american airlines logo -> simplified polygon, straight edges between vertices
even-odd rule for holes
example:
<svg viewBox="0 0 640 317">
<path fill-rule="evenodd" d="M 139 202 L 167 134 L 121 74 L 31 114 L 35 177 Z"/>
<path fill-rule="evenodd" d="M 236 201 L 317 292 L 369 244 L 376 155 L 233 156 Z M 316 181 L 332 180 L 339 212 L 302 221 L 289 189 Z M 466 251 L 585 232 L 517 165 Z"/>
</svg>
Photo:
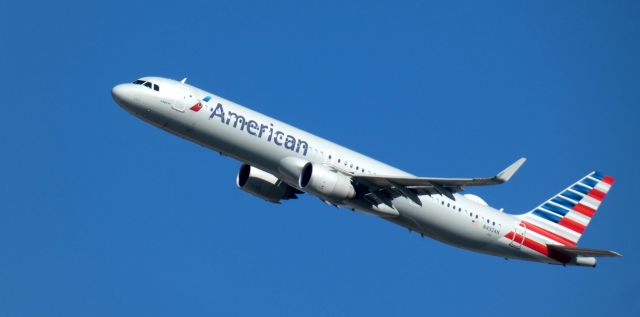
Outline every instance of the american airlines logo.
<svg viewBox="0 0 640 317">
<path fill-rule="evenodd" d="M 261 139 L 266 138 L 266 142 L 271 142 L 276 145 L 297 153 L 301 153 L 305 156 L 307 155 L 308 147 L 308 143 L 307 142 L 292 135 L 286 134 L 284 132 L 277 130 L 273 123 L 269 123 L 269 125 L 263 124 L 253 120 L 248 120 L 242 115 L 229 111 L 225 112 L 222 104 L 218 103 L 216 107 L 209 117 L 209 120 L 216 118 L 218 118 L 222 124 L 245 131 L 251 135 Z M 198 103 L 190 109 L 197 112 L 202 108 L 202 104 Z"/>
</svg>

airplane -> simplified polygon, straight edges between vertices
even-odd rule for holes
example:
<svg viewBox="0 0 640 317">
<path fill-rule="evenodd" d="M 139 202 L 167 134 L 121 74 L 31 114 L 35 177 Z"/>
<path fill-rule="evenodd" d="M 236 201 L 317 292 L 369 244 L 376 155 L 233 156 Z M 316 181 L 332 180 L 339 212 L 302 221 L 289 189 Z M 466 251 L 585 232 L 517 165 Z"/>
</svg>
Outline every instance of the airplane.
<svg viewBox="0 0 640 317">
<path fill-rule="evenodd" d="M 588 174 L 531 210 L 522 214 L 509 214 L 490 206 L 480 197 L 463 191 L 468 187 L 502 184 L 510 180 L 526 159 L 521 158 L 493 177 L 477 178 L 450 178 L 418 177 L 383 163 L 186 83 L 186 78 L 180 81 L 159 77 L 144 77 L 129 83 L 119 84 L 112 88 L 112 97 L 121 108 L 142 120 L 166 131 L 242 162 L 236 178 L 236 185 L 242 190 L 271 203 L 280 203 L 306 193 L 317 197 L 328 204 L 374 215 L 418 233 L 453 246 L 498 257 L 553 264 L 596 267 L 598 257 L 614 257 L 622 255 L 613 251 L 578 247 L 577 243 L 614 182 L 614 178 L 595 171 Z"/>
</svg>

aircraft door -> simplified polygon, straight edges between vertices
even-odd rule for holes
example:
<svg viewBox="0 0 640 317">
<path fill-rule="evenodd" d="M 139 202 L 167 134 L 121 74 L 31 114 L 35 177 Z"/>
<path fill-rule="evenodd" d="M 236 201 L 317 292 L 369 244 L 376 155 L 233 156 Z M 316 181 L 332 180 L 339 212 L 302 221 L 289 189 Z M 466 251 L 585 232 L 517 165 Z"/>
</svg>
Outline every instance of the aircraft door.
<svg viewBox="0 0 640 317">
<path fill-rule="evenodd" d="M 525 224 L 521 222 L 518 226 L 516 226 L 514 230 L 514 234 L 510 243 L 510 246 L 515 248 L 520 249 L 524 242 L 526 235 L 526 226 Z"/>
<path fill-rule="evenodd" d="M 187 103 L 190 98 L 190 92 L 187 86 L 182 83 L 178 83 L 177 86 L 177 91 L 175 100 L 172 106 L 173 109 L 182 112 L 184 112 L 186 108 Z"/>
</svg>

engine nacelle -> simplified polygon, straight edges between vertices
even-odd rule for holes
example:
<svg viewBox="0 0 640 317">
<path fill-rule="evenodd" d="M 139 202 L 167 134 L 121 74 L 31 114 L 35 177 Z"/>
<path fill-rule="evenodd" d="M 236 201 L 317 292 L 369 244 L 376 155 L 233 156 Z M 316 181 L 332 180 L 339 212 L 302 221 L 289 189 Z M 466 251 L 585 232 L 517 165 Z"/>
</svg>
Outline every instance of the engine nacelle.
<svg viewBox="0 0 640 317">
<path fill-rule="evenodd" d="M 275 176 L 269 173 L 252 166 L 243 163 L 237 175 L 236 183 L 239 188 L 257 197 L 273 203 L 278 203 L 282 200 L 293 199 L 297 198 L 296 194 L 300 192 L 279 179 Z"/>
<path fill-rule="evenodd" d="M 302 169 L 298 182 L 298 186 L 304 190 L 334 203 L 340 203 L 347 199 L 354 198 L 356 193 L 353 184 L 352 186 L 351 178 L 343 174 L 333 171 L 322 165 L 313 164 L 309 162 Z"/>
</svg>

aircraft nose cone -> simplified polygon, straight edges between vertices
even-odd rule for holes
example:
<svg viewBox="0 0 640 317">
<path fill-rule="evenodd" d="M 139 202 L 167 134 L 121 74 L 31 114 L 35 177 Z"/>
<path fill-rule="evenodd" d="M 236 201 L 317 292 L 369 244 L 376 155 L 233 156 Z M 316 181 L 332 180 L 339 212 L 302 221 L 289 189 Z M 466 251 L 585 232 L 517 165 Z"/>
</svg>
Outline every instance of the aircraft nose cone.
<svg viewBox="0 0 640 317">
<path fill-rule="evenodd" d="M 113 87 L 111 93 L 114 100 L 117 104 L 126 109 L 131 110 L 140 108 L 139 102 L 139 98 L 136 85 L 129 83 L 123 83 L 125 84 L 120 84 Z"/>
<path fill-rule="evenodd" d="M 127 91 L 127 84 L 119 84 L 112 88 L 111 95 L 112 93 L 112 97 L 116 103 L 123 107 L 127 106 L 127 102 L 130 97 L 128 96 Z"/>
</svg>

